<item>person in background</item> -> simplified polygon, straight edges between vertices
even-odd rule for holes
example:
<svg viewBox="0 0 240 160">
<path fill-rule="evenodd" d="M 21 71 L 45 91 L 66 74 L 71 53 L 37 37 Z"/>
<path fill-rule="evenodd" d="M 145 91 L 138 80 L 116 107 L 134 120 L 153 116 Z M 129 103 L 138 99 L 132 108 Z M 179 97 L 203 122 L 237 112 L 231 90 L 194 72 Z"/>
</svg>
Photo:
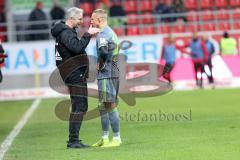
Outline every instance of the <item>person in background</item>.
<svg viewBox="0 0 240 160">
<path fill-rule="evenodd" d="M 120 2 L 116 1 L 115 1 L 113 2 L 112 3 L 112 4 L 109 10 L 109 14 L 110 16 L 109 21 L 109 25 L 113 27 L 121 27 L 125 25 L 126 25 L 126 20 L 125 18 L 121 18 L 119 17 L 126 16 L 126 13 Z"/>
<path fill-rule="evenodd" d="M 160 3 L 156 6 L 155 11 L 155 13 L 159 15 L 166 14 L 172 14 L 176 13 L 174 7 L 172 5 L 172 0 L 170 0 L 165 3 Z M 163 19 L 163 16 L 160 20 L 164 22 L 175 22 L 176 18 L 174 17 L 166 17 L 168 18 L 164 17 Z"/>
<path fill-rule="evenodd" d="M 47 17 L 43 10 L 43 3 L 41 1 L 37 1 L 39 2 L 36 2 L 36 6 L 35 7 L 31 12 L 29 16 L 29 22 L 32 23 L 36 23 L 38 24 L 33 24 L 29 26 L 29 29 L 35 33 L 30 34 L 29 40 L 45 40 L 49 38 L 48 33 L 48 28 Z M 46 33 L 41 33 L 39 32 L 43 32 L 46 31 Z"/>
<path fill-rule="evenodd" d="M 170 82 L 172 82 L 171 77 L 171 72 L 174 66 L 176 59 L 176 47 L 174 43 L 174 40 L 172 36 L 169 36 L 166 44 L 164 45 L 162 53 L 162 56 L 166 63 L 164 67 L 163 72 L 162 74 L 164 78 L 168 80 Z"/>
<path fill-rule="evenodd" d="M 210 73 L 210 75 L 206 73 L 207 76 L 210 84 L 213 84 L 214 82 L 214 80 L 212 70 L 212 59 L 214 52 L 215 54 L 215 49 L 213 43 L 209 40 L 207 36 L 203 36 L 203 40 L 205 43 L 206 47 L 208 51 L 208 59 L 206 63 L 207 67 L 208 66 Z"/>
<path fill-rule="evenodd" d="M 54 4 L 53 8 L 51 9 L 50 13 L 52 20 L 61 20 L 65 18 L 65 12 L 63 8 L 61 7 L 57 1 L 55 1 Z"/>
<path fill-rule="evenodd" d="M 224 32 L 223 36 L 220 42 L 220 45 L 221 55 L 231 55 L 236 54 L 237 48 L 237 43 L 235 39 L 229 36 L 228 32 Z"/>
<path fill-rule="evenodd" d="M 120 2 L 116 1 L 112 2 L 112 5 L 111 5 L 109 13 L 110 17 L 127 16 L 126 15 L 126 13 L 122 6 Z"/>
<path fill-rule="evenodd" d="M 160 14 L 158 15 L 163 14 L 164 11 L 166 7 L 164 3 L 161 2 L 157 4 L 154 10 L 155 14 Z"/>
<path fill-rule="evenodd" d="M 7 56 L 5 55 L 4 54 L 5 51 L 4 51 L 1 40 L 0 41 L 0 84 L 2 82 L 3 78 L 1 70 L 1 67 L 4 63 L 4 61 Z"/>
<path fill-rule="evenodd" d="M 176 13 L 181 13 L 179 14 L 186 12 L 186 11 L 183 0 L 173 0 L 172 4 L 174 9 Z M 183 15 L 176 18 L 180 18 L 183 19 L 186 23 L 187 19 L 184 15 Z"/>
<path fill-rule="evenodd" d="M 182 47 L 181 47 L 182 52 L 189 54 L 191 56 L 194 66 L 195 76 L 196 84 L 198 87 L 203 88 L 203 80 L 202 73 L 206 72 L 205 71 L 204 69 L 204 65 L 208 60 L 208 51 L 206 46 L 204 42 L 198 37 L 197 32 L 194 32 L 192 37 L 192 41 L 188 44 L 187 44 Z M 184 48 L 186 48 L 189 47 L 191 51 L 190 53 L 187 52 L 182 50 Z M 199 80 L 198 76 L 198 71 L 201 75 Z"/>
</svg>

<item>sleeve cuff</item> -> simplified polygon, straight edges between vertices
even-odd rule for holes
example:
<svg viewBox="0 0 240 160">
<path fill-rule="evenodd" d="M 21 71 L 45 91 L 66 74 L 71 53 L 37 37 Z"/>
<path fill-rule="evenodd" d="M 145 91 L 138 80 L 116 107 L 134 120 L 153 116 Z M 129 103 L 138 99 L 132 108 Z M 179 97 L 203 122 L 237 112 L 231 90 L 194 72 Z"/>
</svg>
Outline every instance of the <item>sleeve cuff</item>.
<svg viewBox="0 0 240 160">
<path fill-rule="evenodd" d="M 92 36 L 90 33 L 86 32 L 85 32 L 83 36 L 86 37 L 91 38 Z"/>
</svg>

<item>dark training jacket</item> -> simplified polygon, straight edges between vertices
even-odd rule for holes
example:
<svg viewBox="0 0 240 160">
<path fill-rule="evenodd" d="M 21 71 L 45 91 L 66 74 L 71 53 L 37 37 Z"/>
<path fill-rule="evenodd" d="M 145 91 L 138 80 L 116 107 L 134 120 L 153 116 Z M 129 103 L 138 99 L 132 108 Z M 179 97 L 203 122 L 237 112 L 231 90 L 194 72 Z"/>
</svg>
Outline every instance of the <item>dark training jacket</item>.
<svg viewBox="0 0 240 160">
<path fill-rule="evenodd" d="M 54 26 L 52 27 L 51 32 L 52 36 L 56 39 L 55 48 L 55 52 L 56 64 L 59 68 L 59 65 L 73 57 L 81 55 L 87 55 L 85 50 L 90 41 L 91 37 L 92 36 L 88 33 L 86 32 L 79 40 L 77 33 L 75 29 L 70 28 L 66 25 L 64 21 L 58 21 L 60 22 L 56 22 Z M 87 67 L 83 67 L 79 66 L 81 68 L 76 68 L 82 73 L 87 76 L 88 74 L 88 70 L 86 75 L 85 72 L 86 74 L 86 69 L 88 69 L 88 65 Z M 61 75 L 61 70 L 60 73 Z"/>
</svg>

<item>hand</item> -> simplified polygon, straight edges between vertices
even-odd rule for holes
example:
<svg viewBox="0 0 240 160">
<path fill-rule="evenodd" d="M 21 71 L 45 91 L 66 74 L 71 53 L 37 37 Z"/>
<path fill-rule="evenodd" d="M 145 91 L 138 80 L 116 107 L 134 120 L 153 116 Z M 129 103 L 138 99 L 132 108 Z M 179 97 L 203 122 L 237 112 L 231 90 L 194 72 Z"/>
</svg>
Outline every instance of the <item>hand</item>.
<svg viewBox="0 0 240 160">
<path fill-rule="evenodd" d="M 99 71 L 99 64 L 98 62 L 96 67 L 97 71 Z"/>
<path fill-rule="evenodd" d="M 93 35 L 100 32 L 100 29 L 98 28 L 92 27 L 92 26 L 91 24 L 88 30 L 88 33 L 92 35 Z"/>
</svg>

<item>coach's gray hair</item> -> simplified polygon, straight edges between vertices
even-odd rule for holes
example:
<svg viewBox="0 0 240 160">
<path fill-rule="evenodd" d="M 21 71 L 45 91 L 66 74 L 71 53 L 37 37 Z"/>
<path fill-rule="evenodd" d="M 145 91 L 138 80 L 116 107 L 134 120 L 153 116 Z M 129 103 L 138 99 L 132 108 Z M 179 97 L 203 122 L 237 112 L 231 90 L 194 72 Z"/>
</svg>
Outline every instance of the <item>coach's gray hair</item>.
<svg viewBox="0 0 240 160">
<path fill-rule="evenodd" d="M 66 19 L 71 19 L 69 18 L 75 17 L 80 14 L 83 14 L 83 10 L 79 8 L 75 7 L 71 7 L 73 8 L 69 8 L 67 11 L 66 15 Z"/>
</svg>

